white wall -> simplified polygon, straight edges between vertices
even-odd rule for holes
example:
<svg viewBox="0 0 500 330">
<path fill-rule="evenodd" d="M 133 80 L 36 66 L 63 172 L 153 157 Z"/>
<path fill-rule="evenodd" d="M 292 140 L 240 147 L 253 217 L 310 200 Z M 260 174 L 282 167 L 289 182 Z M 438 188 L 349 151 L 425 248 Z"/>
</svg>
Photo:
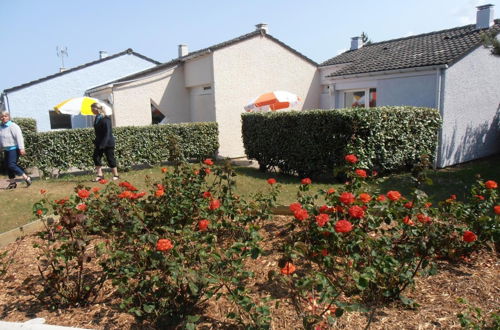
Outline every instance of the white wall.
<svg viewBox="0 0 500 330">
<path fill-rule="evenodd" d="M 297 109 L 315 109 L 319 107 L 320 89 L 319 76 L 316 66 L 302 58 L 292 53 L 287 49 L 264 37 L 256 36 L 256 37 L 219 50 L 213 53 L 214 82 L 216 117 L 219 127 L 219 155 L 223 157 L 244 157 L 241 128 L 241 116 L 244 107 L 250 100 L 263 93 L 279 90 L 285 90 L 296 94 L 302 98 L 303 102 Z"/>
<path fill-rule="evenodd" d="M 342 79 L 336 78 L 323 78 L 323 86 L 329 86 L 334 89 L 333 95 L 325 94 L 321 94 L 321 107 L 324 109 L 344 107 L 344 92 L 351 90 L 377 88 L 377 106 L 403 105 L 407 105 L 436 108 L 436 71 L 406 73 Z"/>
<path fill-rule="evenodd" d="M 152 124 L 151 111 L 151 99 L 158 105 L 160 111 L 166 116 L 169 123 L 174 123 L 187 122 L 191 121 L 189 105 L 189 96 L 188 92 L 184 86 L 184 70 L 182 66 L 176 66 L 153 73 L 149 76 L 124 84 L 119 84 L 113 87 L 114 111 L 114 118 L 115 126 L 142 126 Z"/>
<path fill-rule="evenodd" d="M 131 54 L 126 54 L 82 69 L 73 71 L 39 83 L 17 90 L 8 93 L 8 101 L 9 109 L 13 117 L 25 117 L 34 118 L 37 122 L 38 131 L 46 131 L 50 130 L 49 110 L 52 110 L 54 106 L 69 98 L 83 96 L 87 89 L 154 66 L 154 64 Z"/>
<path fill-rule="evenodd" d="M 500 57 L 491 55 L 489 49 L 479 47 L 461 60 L 447 69 L 445 74 L 444 83 L 443 118 L 443 129 L 440 149 L 442 158 L 438 159 L 438 167 L 444 167 L 500 152 L 500 126 L 499 122 L 500 110 Z"/>
</svg>

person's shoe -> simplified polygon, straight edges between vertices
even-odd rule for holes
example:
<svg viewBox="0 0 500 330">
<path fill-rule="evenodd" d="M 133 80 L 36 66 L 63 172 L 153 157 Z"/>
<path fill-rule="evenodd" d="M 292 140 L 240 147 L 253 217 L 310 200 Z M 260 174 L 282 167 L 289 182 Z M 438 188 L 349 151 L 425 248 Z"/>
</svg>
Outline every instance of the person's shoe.
<svg viewBox="0 0 500 330">
<path fill-rule="evenodd" d="M 32 179 L 29 175 L 25 180 L 25 181 L 27 185 L 28 188 L 32 183 Z"/>
<path fill-rule="evenodd" d="M 16 182 L 12 182 L 5 188 L 8 189 L 13 189 L 17 188 L 17 184 Z"/>
<path fill-rule="evenodd" d="M 120 179 L 120 177 L 118 176 L 113 176 L 112 180 L 115 181 Z"/>
</svg>

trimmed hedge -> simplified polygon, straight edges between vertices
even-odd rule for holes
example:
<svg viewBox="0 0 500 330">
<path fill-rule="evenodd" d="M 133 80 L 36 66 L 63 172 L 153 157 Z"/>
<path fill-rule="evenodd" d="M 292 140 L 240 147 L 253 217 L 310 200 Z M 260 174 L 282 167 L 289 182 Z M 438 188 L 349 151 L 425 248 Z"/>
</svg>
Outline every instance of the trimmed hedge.
<svg viewBox="0 0 500 330">
<path fill-rule="evenodd" d="M 134 165 L 146 164 L 151 165 L 170 160 L 189 159 L 199 159 L 214 156 L 219 146 L 218 141 L 218 128 L 216 123 L 196 123 L 157 125 L 137 127 L 117 127 L 112 130 L 116 140 L 116 146 L 115 153 L 120 169 L 127 169 Z M 27 122 L 21 122 L 16 120 L 21 127 L 26 140 L 27 156 L 21 158 L 24 166 L 35 166 L 42 172 L 46 174 L 55 170 L 64 171 L 74 167 L 84 170 L 94 168 L 92 157 L 94 147 L 93 142 L 95 137 L 93 128 L 74 129 L 44 132 L 33 134 Z"/>
<path fill-rule="evenodd" d="M 350 153 L 356 154 L 360 160 L 359 167 L 385 172 L 411 168 L 420 159 L 421 155 L 430 155 L 431 162 L 436 150 L 438 133 L 441 126 L 440 115 L 436 109 L 405 106 L 392 106 L 367 109 L 313 110 L 297 112 L 246 113 L 242 115 L 242 125 L 243 141 L 247 157 L 258 161 L 262 169 L 276 167 L 285 173 L 303 175 L 314 175 L 327 172 L 344 164 L 343 156 Z"/>
</svg>

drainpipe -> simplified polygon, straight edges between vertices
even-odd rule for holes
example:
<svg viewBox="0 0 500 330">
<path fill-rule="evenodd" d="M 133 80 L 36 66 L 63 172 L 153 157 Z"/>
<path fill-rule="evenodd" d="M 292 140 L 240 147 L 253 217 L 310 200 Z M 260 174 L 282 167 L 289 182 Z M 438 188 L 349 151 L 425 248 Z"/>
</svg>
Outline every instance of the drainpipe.
<svg viewBox="0 0 500 330">
<path fill-rule="evenodd" d="M 435 104 L 438 111 L 441 117 L 443 123 L 444 125 L 444 119 L 443 121 L 444 116 L 443 107 L 444 99 L 443 94 L 444 90 L 443 88 L 445 72 L 446 68 L 448 68 L 448 64 L 444 66 L 436 69 L 436 99 Z M 438 143 L 436 149 L 436 154 L 437 156 L 434 162 L 433 167 L 435 170 L 438 166 L 438 164 L 441 164 L 443 159 L 442 151 L 442 147 L 443 133 L 444 126 L 442 126 L 438 134 Z"/>
</svg>

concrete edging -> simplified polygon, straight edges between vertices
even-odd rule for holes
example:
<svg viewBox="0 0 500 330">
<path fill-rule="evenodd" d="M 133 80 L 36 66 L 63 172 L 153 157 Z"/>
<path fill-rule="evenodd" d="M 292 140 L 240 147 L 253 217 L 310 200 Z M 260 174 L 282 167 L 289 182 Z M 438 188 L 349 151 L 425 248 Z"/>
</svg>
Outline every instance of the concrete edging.
<svg viewBox="0 0 500 330">
<path fill-rule="evenodd" d="M 17 239 L 37 232 L 43 229 L 45 224 L 40 220 L 36 220 L 34 221 L 0 234 L 0 248 L 6 246 L 11 243 L 15 242 Z"/>
</svg>

